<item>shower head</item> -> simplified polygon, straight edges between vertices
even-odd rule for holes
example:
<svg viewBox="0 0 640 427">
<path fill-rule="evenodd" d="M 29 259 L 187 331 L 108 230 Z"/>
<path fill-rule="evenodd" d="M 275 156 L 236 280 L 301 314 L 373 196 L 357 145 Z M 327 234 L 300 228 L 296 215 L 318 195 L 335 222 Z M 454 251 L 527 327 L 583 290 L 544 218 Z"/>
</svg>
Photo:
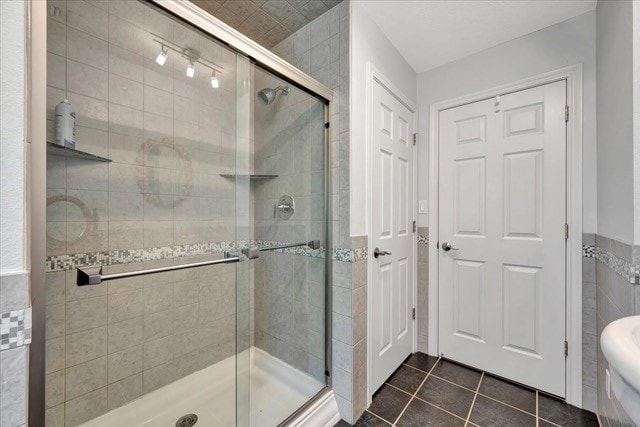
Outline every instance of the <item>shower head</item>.
<svg viewBox="0 0 640 427">
<path fill-rule="evenodd" d="M 259 98 L 267 105 L 271 104 L 275 99 L 278 91 L 282 91 L 284 95 L 288 95 L 291 89 L 287 86 L 279 86 L 274 89 L 270 88 L 265 88 L 259 91 L 258 94 Z"/>
</svg>

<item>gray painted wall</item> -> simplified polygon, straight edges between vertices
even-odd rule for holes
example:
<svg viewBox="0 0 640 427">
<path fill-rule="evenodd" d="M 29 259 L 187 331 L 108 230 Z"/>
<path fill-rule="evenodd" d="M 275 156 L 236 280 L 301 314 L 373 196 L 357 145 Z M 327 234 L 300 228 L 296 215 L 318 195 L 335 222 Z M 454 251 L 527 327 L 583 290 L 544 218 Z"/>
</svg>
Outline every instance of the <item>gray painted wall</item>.
<svg viewBox="0 0 640 427">
<path fill-rule="evenodd" d="M 597 129 L 598 211 L 598 234 L 610 237 L 628 243 L 634 243 L 634 212 L 633 143 L 633 123 L 632 119 L 633 101 L 632 10 L 632 2 L 612 2 L 607 1 L 597 3 L 597 107 L 598 125 Z"/>
<path fill-rule="evenodd" d="M 428 158 L 429 106 L 434 103 L 468 94 L 579 63 L 583 64 L 584 82 L 583 119 L 583 231 L 596 233 L 596 158 L 595 59 L 595 12 L 590 12 L 527 35 L 418 75 L 419 123 L 420 142 L 418 159 L 419 169 L 419 200 L 428 200 Z M 419 215 L 419 226 L 428 226 L 427 215 Z"/>
</svg>

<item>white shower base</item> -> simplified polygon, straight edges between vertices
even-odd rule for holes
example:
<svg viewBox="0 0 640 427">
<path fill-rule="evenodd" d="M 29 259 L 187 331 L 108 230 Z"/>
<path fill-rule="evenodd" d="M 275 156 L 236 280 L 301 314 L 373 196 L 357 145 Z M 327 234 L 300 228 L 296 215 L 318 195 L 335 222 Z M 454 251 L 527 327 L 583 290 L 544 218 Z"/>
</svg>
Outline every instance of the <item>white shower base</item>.
<svg viewBox="0 0 640 427">
<path fill-rule="evenodd" d="M 81 427 L 173 427 L 177 419 L 186 414 L 194 413 L 199 417 L 195 427 L 227 427 L 236 426 L 236 357 L 232 356 L 213 365 L 145 395 L 138 399 L 85 423 Z M 317 380 L 259 349 L 252 347 L 250 355 L 250 409 L 251 425 L 257 427 L 276 426 L 325 386 Z M 339 419 L 337 404 L 332 394 L 328 398 L 322 399 L 321 407 L 308 411 L 299 425 L 312 426 L 333 426 Z M 240 366 L 246 359 L 246 353 L 238 356 Z M 241 417 L 249 414 L 242 407 L 239 411 Z M 246 421 L 240 420 L 239 426 L 247 426 Z"/>
</svg>

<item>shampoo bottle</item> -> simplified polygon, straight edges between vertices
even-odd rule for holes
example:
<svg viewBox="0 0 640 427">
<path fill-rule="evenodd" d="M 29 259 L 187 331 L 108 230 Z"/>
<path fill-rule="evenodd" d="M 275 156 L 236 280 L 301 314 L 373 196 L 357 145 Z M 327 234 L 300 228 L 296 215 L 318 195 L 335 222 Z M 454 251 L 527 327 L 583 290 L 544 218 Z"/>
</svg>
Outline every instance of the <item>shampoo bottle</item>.
<svg viewBox="0 0 640 427">
<path fill-rule="evenodd" d="M 65 99 L 56 106 L 55 111 L 55 140 L 56 144 L 69 148 L 75 148 L 76 130 L 76 111 L 72 104 L 66 99 Z"/>
</svg>

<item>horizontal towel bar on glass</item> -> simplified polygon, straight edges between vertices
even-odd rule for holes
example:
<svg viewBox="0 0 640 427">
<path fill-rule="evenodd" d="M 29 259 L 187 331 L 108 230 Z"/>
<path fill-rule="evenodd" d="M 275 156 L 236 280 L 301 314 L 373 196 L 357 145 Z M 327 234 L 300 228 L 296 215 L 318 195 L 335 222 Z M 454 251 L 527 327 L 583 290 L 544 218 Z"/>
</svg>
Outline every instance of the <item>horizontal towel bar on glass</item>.
<svg viewBox="0 0 640 427">
<path fill-rule="evenodd" d="M 253 260 L 258 258 L 258 249 L 254 247 L 241 250 L 243 254 L 235 254 L 225 251 L 224 258 L 219 259 L 192 263 L 141 270 L 103 275 L 102 272 L 102 265 L 82 267 L 77 269 L 77 286 L 96 285 L 105 281 L 146 275 L 164 272 L 180 270 L 198 267 L 220 264 L 224 264 L 241 262 L 247 259 Z"/>
<path fill-rule="evenodd" d="M 281 249 L 292 248 L 296 247 L 307 246 L 311 248 L 312 249 L 316 250 L 320 248 L 320 241 L 318 240 L 311 240 L 313 241 L 291 244 L 283 245 L 279 246 L 265 247 L 260 248 L 259 251 L 269 251 Z"/>
</svg>

